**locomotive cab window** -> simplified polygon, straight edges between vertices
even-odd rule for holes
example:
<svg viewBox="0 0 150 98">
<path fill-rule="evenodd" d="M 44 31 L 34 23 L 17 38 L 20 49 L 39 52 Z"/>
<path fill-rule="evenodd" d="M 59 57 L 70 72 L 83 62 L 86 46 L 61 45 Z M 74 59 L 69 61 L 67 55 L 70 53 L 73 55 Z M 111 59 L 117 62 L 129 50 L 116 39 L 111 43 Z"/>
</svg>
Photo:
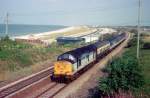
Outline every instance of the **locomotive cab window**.
<svg viewBox="0 0 150 98">
<path fill-rule="evenodd" d="M 72 63 L 76 63 L 76 59 L 74 58 L 75 57 L 70 54 L 64 54 L 60 56 L 59 55 L 58 60 L 68 60 L 74 62 Z"/>
</svg>

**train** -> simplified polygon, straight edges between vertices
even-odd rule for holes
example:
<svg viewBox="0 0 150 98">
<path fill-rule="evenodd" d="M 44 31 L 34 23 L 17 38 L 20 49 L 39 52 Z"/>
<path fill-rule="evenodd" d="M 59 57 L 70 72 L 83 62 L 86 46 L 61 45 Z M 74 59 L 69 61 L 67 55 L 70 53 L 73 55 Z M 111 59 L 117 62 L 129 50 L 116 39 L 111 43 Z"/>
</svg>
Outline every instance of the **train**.
<svg viewBox="0 0 150 98">
<path fill-rule="evenodd" d="M 69 82 L 74 80 L 78 77 L 84 72 L 94 65 L 96 63 L 102 58 L 105 56 L 120 44 L 126 39 L 127 34 L 125 33 L 120 33 L 122 34 L 118 34 L 109 39 L 102 41 L 98 41 L 92 44 L 87 45 L 80 48 L 75 49 L 64 53 L 58 56 L 57 60 L 54 64 L 53 74 L 51 76 L 51 80 L 53 81 L 62 82 Z"/>
</svg>

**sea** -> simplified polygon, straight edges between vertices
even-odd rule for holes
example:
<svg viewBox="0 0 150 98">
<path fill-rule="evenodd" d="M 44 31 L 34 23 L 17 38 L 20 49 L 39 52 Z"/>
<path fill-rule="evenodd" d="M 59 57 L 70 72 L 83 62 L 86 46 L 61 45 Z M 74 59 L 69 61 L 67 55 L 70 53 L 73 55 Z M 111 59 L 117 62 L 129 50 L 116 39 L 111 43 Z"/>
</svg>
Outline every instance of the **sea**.
<svg viewBox="0 0 150 98">
<path fill-rule="evenodd" d="M 8 36 L 12 37 L 24 35 L 31 34 L 35 34 L 45 32 L 52 31 L 65 28 L 68 26 L 54 25 L 31 25 L 17 24 L 9 24 L 8 27 Z M 5 24 L 0 24 L 0 37 L 2 37 L 6 36 L 5 31 L 6 27 Z"/>
</svg>

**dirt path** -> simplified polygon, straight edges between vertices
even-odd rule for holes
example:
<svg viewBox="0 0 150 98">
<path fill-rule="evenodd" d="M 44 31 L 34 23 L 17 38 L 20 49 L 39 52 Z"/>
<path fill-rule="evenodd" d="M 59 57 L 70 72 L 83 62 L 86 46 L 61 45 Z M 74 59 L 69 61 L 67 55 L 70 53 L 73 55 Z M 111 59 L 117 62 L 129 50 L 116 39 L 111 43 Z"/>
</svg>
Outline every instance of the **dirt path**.
<svg viewBox="0 0 150 98">
<path fill-rule="evenodd" d="M 113 57 L 123 52 L 124 45 L 125 47 L 130 37 L 130 35 L 129 33 L 127 40 L 125 41 L 117 48 L 104 58 L 98 63 L 82 75 L 75 81 L 74 81 L 61 92 L 54 97 L 55 98 L 84 98 L 88 96 L 89 95 L 89 91 L 88 91 L 89 89 L 94 87 L 96 86 L 98 77 L 102 76 L 104 74 L 99 70 L 103 68 L 104 68 L 108 61 L 112 59 L 112 57 Z"/>
</svg>

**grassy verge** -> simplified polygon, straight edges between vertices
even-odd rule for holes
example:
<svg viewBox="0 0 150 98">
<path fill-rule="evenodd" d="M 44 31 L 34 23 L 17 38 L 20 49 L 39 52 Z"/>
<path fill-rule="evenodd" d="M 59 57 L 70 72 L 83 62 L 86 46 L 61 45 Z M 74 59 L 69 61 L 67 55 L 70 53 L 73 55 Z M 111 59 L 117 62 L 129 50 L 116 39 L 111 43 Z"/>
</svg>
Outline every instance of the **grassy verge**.
<svg viewBox="0 0 150 98">
<path fill-rule="evenodd" d="M 143 46 L 145 43 L 149 43 L 147 41 L 143 40 L 140 42 L 140 57 L 137 64 L 136 61 L 137 63 L 135 56 L 136 58 L 136 38 L 134 38 L 134 39 L 130 41 L 128 46 L 125 50 L 124 55 L 123 53 L 122 57 L 115 59 L 109 64 L 107 64 L 111 66 L 108 66 L 104 69 L 102 69 L 106 72 L 106 76 L 108 76 L 101 79 L 100 78 L 99 87 L 100 91 L 105 92 L 105 90 L 109 92 L 109 93 L 106 94 L 115 94 L 112 92 L 114 92 L 119 95 L 120 90 L 123 91 L 127 89 L 126 95 L 128 96 L 129 92 L 132 91 L 132 87 L 133 85 L 133 94 L 134 94 L 136 98 L 140 98 L 142 97 L 149 98 L 150 96 L 149 92 L 150 90 L 150 49 L 148 48 L 143 48 Z M 140 85 L 140 82 L 138 81 L 144 81 L 144 85 Z M 141 76 L 139 75 L 141 74 L 143 78 L 139 79 L 137 77 Z M 132 81 L 132 79 L 136 79 L 136 81 Z M 129 75 L 125 75 L 129 73 L 130 73 Z M 133 75 L 134 77 L 132 78 L 131 76 Z M 134 73 L 134 74 L 130 74 L 132 73 Z M 136 89 L 134 89 L 135 86 Z M 131 82 L 131 87 L 130 85 Z M 115 87 L 115 91 L 114 89 Z M 112 91 L 110 91 L 111 89 Z M 128 66 L 125 66 L 126 65 Z M 108 69 L 110 70 L 107 70 Z M 124 71 L 126 72 L 123 72 Z"/>
<path fill-rule="evenodd" d="M 149 96 L 150 98 L 149 90 L 150 92 L 150 49 L 144 49 L 143 46 L 145 43 L 150 43 L 150 41 L 145 40 L 147 41 L 144 40 L 146 39 L 143 39 L 140 46 L 140 54 L 139 65 L 141 66 L 142 72 L 144 76 L 145 83 L 143 87 L 142 92 L 145 96 Z M 134 42 L 134 45 L 129 48 L 126 49 L 126 53 L 132 55 L 130 56 L 135 56 L 136 54 L 136 42 Z"/>
<path fill-rule="evenodd" d="M 150 98 L 150 93 L 149 95 L 150 89 L 150 49 L 141 49 L 140 54 L 140 65 L 142 66 L 143 70 L 143 72 L 145 80 L 145 84 L 143 90 L 144 94 L 148 95 Z"/>
<path fill-rule="evenodd" d="M 4 81 L 9 80 L 10 77 L 14 77 L 15 78 L 18 74 L 19 76 L 24 75 L 28 75 L 32 73 L 33 71 L 34 70 L 43 68 L 40 63 L 46 61 L 51 62 L 55 61 L 58 55 L 66 51 L 68 51 L 75 48 L 79 47 L 81 45 L 76 44 L 60 45 L 55 44 L 57 43 L 52 43 L 50 47 L 47 47 L 35 46 L 25 43 L 18 42 L 11 40 L 7 37 L 0 39 L 0 81 Z M 48 67 L 49 66 L 44 66 L 44 67 Z"/>
<path fill-rule="evenodd" d="M 147 94 L 149 98 L 150 97 L 150 93 L 149 95 L 150 89 L 150 48 L 148 46 L 150 46 L 150 33 L 145 33 L 141 35 L 142 37 L 142 38 L 141 42 L 142 41 L 140 52 L 140 61 L 139 59 L 140 63 L 141 67 L 142 65 L 143 71 L 143 72 L 145 80 L 145 84 L 143 90 L 143 91 L 146 96 Z M 147 46 L 147 49 L 146 47 Z"/>
</svg>

